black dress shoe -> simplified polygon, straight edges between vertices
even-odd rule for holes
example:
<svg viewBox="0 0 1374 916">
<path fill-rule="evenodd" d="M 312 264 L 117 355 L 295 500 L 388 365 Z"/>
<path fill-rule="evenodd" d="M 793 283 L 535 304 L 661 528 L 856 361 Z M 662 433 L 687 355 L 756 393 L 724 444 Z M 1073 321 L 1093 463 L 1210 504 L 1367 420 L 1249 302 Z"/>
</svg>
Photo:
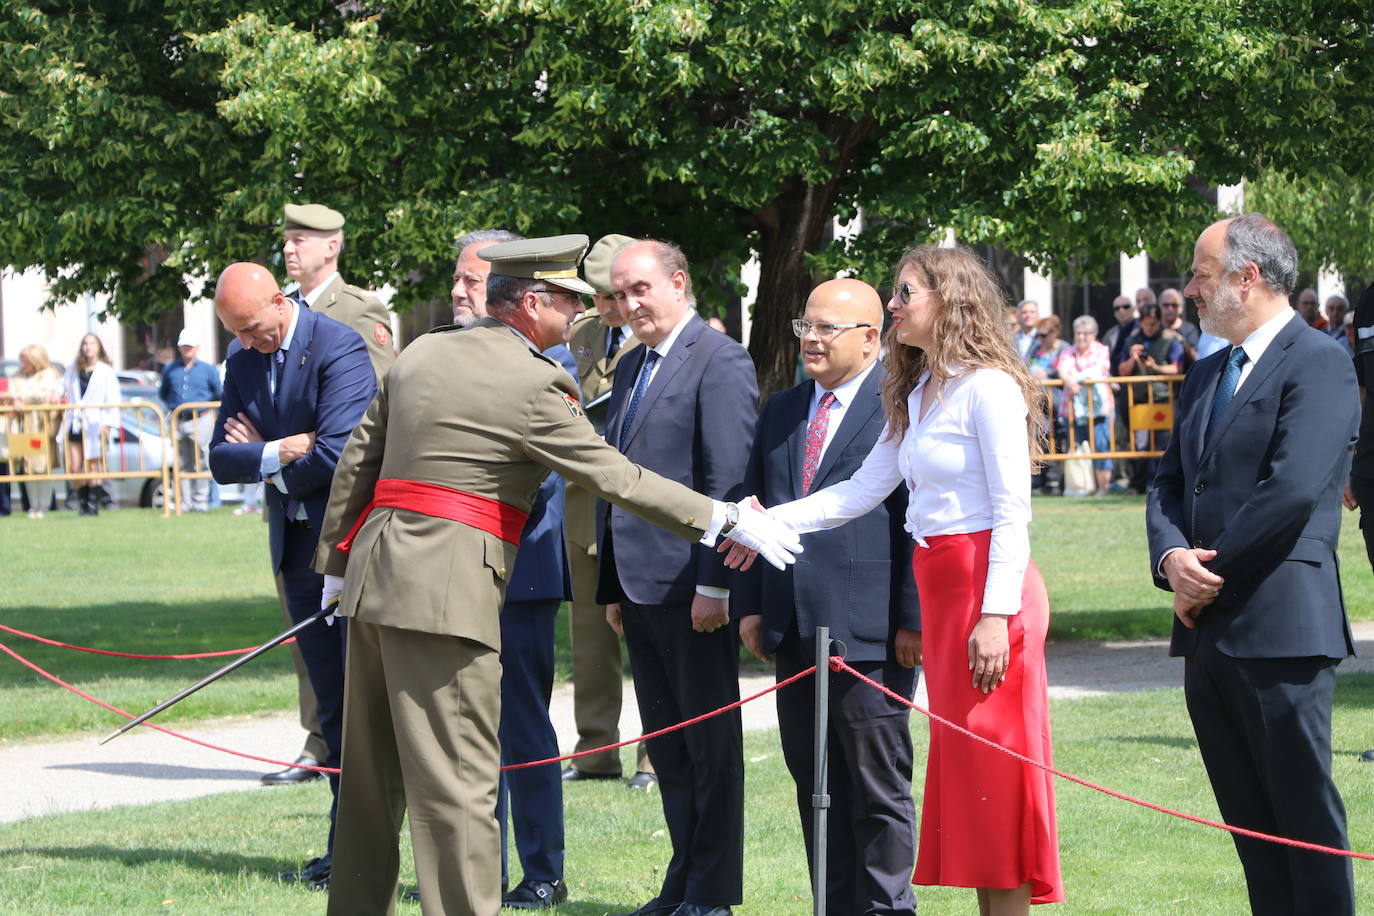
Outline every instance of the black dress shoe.
<svg viewBox="0 0 1374 916">
<path fill-rule="evenodd" d="M 311 890 L 328 890 L 331 872 L 331 857 L 327 855 L 306 861 L 300 871 L 279 873 L 280 882 L 291 884 L 298 883 Z"/>
<path fill-rule="evenodd" d="M 1374 762 L 1374 749 L 1368 749 L 1360 754 L 1360 760 L 1367 762 Z"/>
<path fill-rule="evenodd" d="M 655 788 L 658 783 L 657 776 L 653 773 L 643 771 L 639 771 L 627 781 L 627 787 L 633 790 L 649 790 Z"/>
<path fill-rule="evenodd" d="M 548 881 L 525 879 L 513 889 L 503 894 L 501 907 L 516 909 L 536 909 L 551 908 L 567 899 L 568 893 L 567 886 L 562 880 Z"/>
<path fill-rule="evenodd" d="M 633 911 L 616 916 L 671 916 L 681 907 L 681 903 L 663 903 L 656 897 Z"/>
<path fill-rule="evenodd" d="M 570 766 L 562 771 L 561 778 L 563 782 L 616 780 L 620 778 L 619 774 L 613 774 L 591 773 L 579 770 L 574 767 Z"/>
<path fill-rule="evenodd" d="M 673 912 L 671 916 L 731 916 L 732 912 L 730 906 L 717 906 L 689 903 L 683 903 Z"/>
<path fill-rule="evenodd" d="M 320 778 L 324 775 L 317 770 L 306 768 L 320 766 L 319 762 L 307 754 L 303 754 L 296 759 L 293 765 L 282 770 L 263 775 L 260 780 L 263 785 L 284 785 L 304 783 Z"/>
</svg>

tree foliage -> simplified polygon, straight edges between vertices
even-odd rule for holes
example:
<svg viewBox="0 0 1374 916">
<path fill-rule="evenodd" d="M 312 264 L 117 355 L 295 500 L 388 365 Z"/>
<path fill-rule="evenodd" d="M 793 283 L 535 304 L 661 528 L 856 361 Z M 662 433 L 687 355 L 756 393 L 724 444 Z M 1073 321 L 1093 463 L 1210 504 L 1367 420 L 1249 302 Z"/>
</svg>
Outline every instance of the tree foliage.
<svg viewBox="0 0 1374 916">
<path fill-rule="evenodd" d="M 109 291 L 120 314 L 146 317 L 176 307 L 186 294 L 183 276 L 210 276 L 231 259 L 276 257 L 280 205 L 296 198 L 327 202 L 348 214 L 347 273 L 358 282 L 398 286 L 398 306 L 443 296 L 456 234 L 492 224 L 532 233 L 613 231 L 673 238 L 692 258 L 704 294 L 733 279 L 751 250 L 762 260 L 752 348 L 766 390 L 787 382 L 795 351 L 787 327 L 819 270 L 848 269 L 880 285 L 902 248 L 953 231 L 963 240 L 1001 244 L 1052 270 L 1081 255 L 1102 263 L 1121 249 L 1185 250 L 1212 209 L 1205 189 L 1271 170 L 1300 175 L 1315 167 L 1367 181 L 1371 163 L 1344 130 L 1370 133 L 1370 24 L 1361 4 L 1310 0 L 1240 4 L 1171 0 L 576 0 L 350 3 L 188 0 L 101 0 L 81 5 L 0 0 L 0 132 L 0 259 L 61 272 L 58 299 L 89 289 Z M 845 245 L 830 242 L 830 222 L 864 212 L 864 232 Z"/>
</svg>

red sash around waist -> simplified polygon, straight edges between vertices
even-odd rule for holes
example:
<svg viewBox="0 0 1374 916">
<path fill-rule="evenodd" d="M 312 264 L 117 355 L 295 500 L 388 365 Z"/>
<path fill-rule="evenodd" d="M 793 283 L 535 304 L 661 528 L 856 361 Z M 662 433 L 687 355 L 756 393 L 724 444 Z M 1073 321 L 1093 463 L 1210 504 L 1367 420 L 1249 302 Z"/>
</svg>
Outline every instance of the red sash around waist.
<svg viewBox="0 0 1374 916">
<path fill-rule="evenodd" d="M 353 539 L 373 510 L 379 508 L 400 508 L 431 516 L 460 522 L 494 535 L 517 546 L 529 514 L 497 500 L 434 484 L 398 479 L 379 479 L 375 487 L 374 498 L 362 512 L 345 538 L 337 545 L 340 552 L 347 553 L 351 550 Z"/>
</svg>

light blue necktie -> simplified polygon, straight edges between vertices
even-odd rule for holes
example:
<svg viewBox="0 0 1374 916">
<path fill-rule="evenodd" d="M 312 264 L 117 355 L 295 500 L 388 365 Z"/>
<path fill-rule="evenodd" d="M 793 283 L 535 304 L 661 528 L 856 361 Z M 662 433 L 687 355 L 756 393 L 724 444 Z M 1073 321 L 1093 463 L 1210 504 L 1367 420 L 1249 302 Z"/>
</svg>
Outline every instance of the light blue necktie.
<svg viewBox="0 0 1374 916">
<path fill-rule="evenodd" d="M 1228 406 L 1234 398 L 1241 372 L 1241 368 L 1248 356 L 1242 347 L 1234 346 L 1229 355 L 1215 393 L 1204 441 L 1210 439 L 1213 430 Z"/>
<path fill-rule="evenodd" d="M 653 369 L 660 355 L 657 351 L 649 349 L 631 398 L 621 430 L 620 446 L 623 451 L 641 400 L 646 391 L 653 373 Z"/>
</svg>

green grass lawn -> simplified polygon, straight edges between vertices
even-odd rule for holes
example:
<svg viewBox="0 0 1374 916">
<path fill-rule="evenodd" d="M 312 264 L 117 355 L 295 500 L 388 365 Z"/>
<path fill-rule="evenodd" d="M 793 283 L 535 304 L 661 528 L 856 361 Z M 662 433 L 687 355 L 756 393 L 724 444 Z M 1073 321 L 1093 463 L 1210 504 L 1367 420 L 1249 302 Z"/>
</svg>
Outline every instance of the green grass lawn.
<svg viewBox="0 0 1374 916">
<path fill-rule="evenodd" d="M 61 641 L 121 651 L 171 654 L 251 646 L 283 629 L 267 561 L 266 526 L 255 517 L 234 517 L 228 510 L 164 519 L 153 510 L 123 510 L 89 519 L 62 512 L 40 521 L 15 516 L 0 520 L 0 537 L 9 585 L 0 595 L 0 623 Z M 1167 594 L 1154 588 L 1148 577 L 1142 497 L 1074 498 L 1036 497 L 1032 549 L 1047 581 L 1052 601 L 1051 639 L 1108 639 L 1167 635 L 1171 618 Z M 0 633 L 0 640 L 57 676 L 129 711 L 142 711 L 228 661 L 138 661 L 71 652 Z M 103 733 L 119 723 L 117 716 L 63 692 L 6 657 L 0 659 L 0 697 L 9 713 L 0 720 L 0 742 L 46 736 Z M 291 708 L 296 701 L 289 655 L 280 649 L 178 705 L 174 720 L 181 723 L 225 715 Z M 1374 587 L 1354 514 L 1346 514 L 1341 547 L 1347 602 L 1353 619 L 1374 619 Z M 562 681 L 571 677 L 566 615 L 559 615 L 557 670 Z M 746 670 L 765 670 L 750 658 Z"/>
<path fill-rule="evenodd" d="M 258 790 L 89 814 L 66 814 L 0 826 L 0 913 L 306 914 L 323 911 L 321 896 L 277 884 L 273 877 L 324 835 L 326 788 L 317 784 L 289 789 Z M 1062 859 L 1068 902 L 1042 912 L 1069 914 L 1232 914 L 1246 912 L 1243 879 L 1228 836 L 1219 831 L 1179 821 L 1062 781 L 1057 786 Z M 1178 689 L 1130 695 L 1054 702 L 1057 765 L 1065 770 L 1171 807 L 1212 818 L 1217 816 Z M 558 911 L 573 916 L 595 916 L 630 909 L 652 896 L 670 851 L 657 798 L 627 791 L 617 783 L 587 783 L 566 788 L 567 870 L 572 900 Z M 740 913 L 785 916 L 810 912 L 809 887 L 792 787 L 773 732 L 746 735 L 747 799 L 745 904 Z M 1355 756 L 1374 734 L 1374 677 L 1354 675 L 1340 679 L 1335 736 L 1336 774 L 1349 810 L 1353 848 L 1374 850 L 1374 765 L 1360 763 Z M 972 891 L 920 887 L 918 894 L 922 914 L 973 912 Z M 1374 864 L 1355 863 L 1361 911 L 1374 907 Z M 919 771 L 927 743 L 924 722 L 913 716 Z M 414 887 L 408 848 L 403 850 L 403 885 Z M 419 913 L 418 907 L 401 904 L 400 913 Z M 920 779 L 914 791 L 919 811 Z"/>
<path fill-rule="evenodd" d="M 170 653 L 251 646 L 282 627 L 267 566 L 265 525 L 224 512 L 165 520 L 152 511 L 126 510 L 85 519 L 64 513 L 43 520 L 0 519 L 0 537 L 10 585 L 0 596 L 0 623 L 70 642 L 126 651 Z M 319 841 L 324 831 L 324 787 L 316 786 L 234 793 L 185 802 L 41 818 L 0 826 L 0 913 L 319 913 L 322 897 L 278 885 L 272 877 Z M 1227 836 L 1126 805 L 1075 785 L 1059 784 L 1061 843 L 1069 901 L 1053 913 L 1229 914 L 1245 911 L 1243 880 Z M 1140 498 L 1068 499 L 1037 498 L 1032 543 L 1053 597 L 1055 639 L 1164 635 L 1169 623 L 1166 597 L 1148 582 Z M 1178 690 L 1055 702 L 1056 760 L 1062 769 L 1203 817 L 1216 814 Z M 669 850 L 657 801 L 608 783 L 571 786 L 567 793 L 568 869 L 574 900 L 560 912 L 589 916 L 630 908 L 652 895 Z M 754 733 L 746 739 L 748 795 L 746 914 L 809 913 L 809 893 L 792 788 L 773 733 Z M 2 641 L 56 674 L 118 705 L 141 711 L 222 663 L 218 661 L 140 662 L 74 653 L 5 635 Z M 106 732 L 120 720 L 0 658 L 0 742 Z M 1357 753 L 1374 742 L 1374 677 L 1355 675 L 1340 679 L 1336 717 L 1336 774 L 1349 808 L 1353 847 L 1374 850 L 1374 765 L 1358 763 Z M 175 724 L 230 714 L 292 708 L 295 693 L 288 657 L 279 651 L 179 706 Z M 1369 574 L 1353 516 L 1347 516 L 1342 547 L 1348 603 L 1355 618 L 1374 617 Z M 923 888 L 921 913 L 970 912 L 971 892 Z M 1374 906 L 1369 863 L 1356 863 L 1362 909 Z M 915 721 L 919 763 L 924 757 L 926 726 Z M 566 631 L 560 633 L 560 671 L 567 675 Z"/>
</svg>

